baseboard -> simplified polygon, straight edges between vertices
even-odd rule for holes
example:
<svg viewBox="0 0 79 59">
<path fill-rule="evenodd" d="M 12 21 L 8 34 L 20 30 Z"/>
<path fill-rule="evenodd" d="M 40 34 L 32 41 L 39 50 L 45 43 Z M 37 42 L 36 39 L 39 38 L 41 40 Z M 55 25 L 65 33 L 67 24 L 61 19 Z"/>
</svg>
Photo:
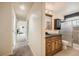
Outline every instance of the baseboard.
<svg viewBox="0 0 79 59">
<path fill-rule="evenodd" d="M 31 44 L 29 42 L 28 44 L 33 54 L 33 56 L 36 56 L 36 53 L 35 53 L 33 48 Z"/>
</svg>

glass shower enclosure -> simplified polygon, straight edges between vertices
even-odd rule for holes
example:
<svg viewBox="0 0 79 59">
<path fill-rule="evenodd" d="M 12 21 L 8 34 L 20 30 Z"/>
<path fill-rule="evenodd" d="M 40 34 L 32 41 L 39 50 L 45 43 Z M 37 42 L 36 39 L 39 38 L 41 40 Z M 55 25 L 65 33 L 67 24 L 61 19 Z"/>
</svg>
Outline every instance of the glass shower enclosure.
<svg viewBox="0 0 79 59">
<path fill-rule="evenodd" d="M 74 16 L 76 17 L 65 18 L 67 19 L 62 22 L 61 23 L 61 31 L 60 31 L 62 35 L 62 40 L 64 40 L 68 42 L 68 46 L 70 47 L 74 47 L 74 43 L 75 44 L 79 45 L 79 16 Z"/>
</svg>

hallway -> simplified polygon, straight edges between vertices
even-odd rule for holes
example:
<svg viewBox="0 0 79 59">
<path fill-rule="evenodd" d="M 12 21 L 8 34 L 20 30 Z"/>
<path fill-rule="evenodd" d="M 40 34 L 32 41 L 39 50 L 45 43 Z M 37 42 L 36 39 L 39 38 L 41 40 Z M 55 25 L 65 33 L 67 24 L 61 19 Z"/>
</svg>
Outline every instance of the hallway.
<svg viewBox="0 0 79 59">
<path fill-rule="evenodd" d="M 33 56 L 32 52 L 29 46 L 28 45 L 26 46 L 22 46 L 14 50 L 14 54 L 11 56 Z"/>
</svg>

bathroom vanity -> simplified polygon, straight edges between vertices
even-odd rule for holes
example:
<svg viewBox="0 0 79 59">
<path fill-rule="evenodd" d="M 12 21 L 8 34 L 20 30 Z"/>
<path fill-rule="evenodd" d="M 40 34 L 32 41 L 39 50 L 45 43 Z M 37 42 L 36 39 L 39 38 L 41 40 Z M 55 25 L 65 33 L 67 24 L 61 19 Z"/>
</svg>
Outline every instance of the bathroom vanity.
<svg viewBox="0 0 79 59">
<path fill-rule="evenodd" d="M 60 34 L 53 34 L 49 35 L 47 34 L 45 38 L 46 38 L 46 56 L 51 56 L 62 50 L 62 39 L 60 38 L 62 38 Z"/>
<path fill-rule="evenodd" d="M 45 49 L 46 54 L 45 52 L 46 56 L 51 56 L 62 50 L 62 37 L 59 31 L 60 31 L 61 27 L 61 19 L 57 18 L 53 20 L 52 19 L 53 15 L 51 14 L 46 13 L 45 16 L 46 14 L 45 21 L 45 47 L 46 51 Z M 49 11 L 50 11 L 50 10 L 49 9 Z M 53 27 L 54 27 L 54 28 L 53 29 Z"/>
</svg>

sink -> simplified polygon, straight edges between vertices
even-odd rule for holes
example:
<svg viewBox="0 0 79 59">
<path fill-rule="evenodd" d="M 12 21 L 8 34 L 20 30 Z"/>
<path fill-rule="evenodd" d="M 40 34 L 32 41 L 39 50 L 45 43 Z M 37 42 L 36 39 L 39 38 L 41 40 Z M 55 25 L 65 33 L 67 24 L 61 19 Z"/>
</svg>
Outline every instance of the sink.
<svg viewBox="0 0 79 59">
<path fill-rule="evenodd" d="M 44 33 L 47 35 L 58 35 L 59 33 L 59 31 L 54 32 L 51 31 L 49 32 Z"/>
<path fill-rule="evenodd" d="M 46 37 L 51 37 L 61 35 L 60 33 L 56 32 L 46 32 L 45 35 L 46 33 Z"/>
</svg>

